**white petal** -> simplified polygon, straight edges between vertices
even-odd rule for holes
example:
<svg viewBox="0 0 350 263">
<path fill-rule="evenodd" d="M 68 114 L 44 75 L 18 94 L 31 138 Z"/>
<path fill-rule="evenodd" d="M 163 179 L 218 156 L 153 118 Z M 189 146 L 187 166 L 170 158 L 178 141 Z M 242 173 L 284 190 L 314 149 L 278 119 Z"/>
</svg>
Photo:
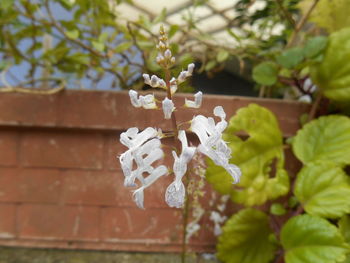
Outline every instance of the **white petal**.
<svg viewBox="0 0 350 263">
<path fill-rule="evenodd" d="M 159 80 L 157 76 L 156 75 L 152 75 L 150 82 L 150 85 L 153 87 L 157 87 L 158 86 L 158 82 Z"/>
<path fill-rule="evenodd" d="M 140 96 L 140 98 L 141 106 L 145 109 L 156 109 L 157 107 L 154 96 L 155 95 L 149 94 L 145 96 Z"/>
<path fill-rule="evenodd" d="M 133 198 L 136 204 L 139 208 L 144 209 L 144 191 L 143 193 L 144 188 L 142 187 L 134 191 L 133 196 Z"/>
<path fill-rule="evenodd" d="M 239 183 L 241 175 L 241 171 L 240 168 L 233 164 L 230 164 L 225 167 L 224 167 L 227 171 L 232 177 L 234 181 L 233 182 L 234 184 Z"/>
<path fill-rule="evenodd" d="M 226 118 L 226 114 L 222 106 L 217 106 L 215 107 L 213 112 L 215 116 L 222 118 L 220 119 L 224 119 Z"/>
<path fill-rule="evenodd" d="M 185 107 L 194 108 L 200 108 L 200 107 L 202 103 L 202 95 L 203 95 L 201 91 L 197 92 L 194 96 L 195 100 L 194 101 L 188 100 L 189 99 L 185 98 Z"/>
<path fill-rule="evenodd" d="M 171 117 L 172 112 L 175 110 L 174 104 L 171 99 L 165 98 L 162 102 L 162 106 L 165 120 L 166 119 L 170 119 Z"/>
<path fill-rule="evenodd" d="M 138 94 L 137 92 L 133 90 L 129 90 L 129 95 L 131 103 L 133 106 L 138 108 L 141 107 L 141 103 L 139 99 L 138 98 Z"/>
<path fill-rule="evenodd" d="M 177 79 L 177 83 L 179 84 L 185 81 L 186 79 L 187 71 L 181 71 Z"/>
<path fill-rule="evenodd" d="M 144 79 L 144 83 L 150 85 L 150 78 L 149 74 L 144 74 L 142 75 Z"/>
<path fill-rule="evenodd" d="M 165 59 L 166 58 L 168 58 L 169 59 L 172 55 L 171 51 L 168 49 L 164 52 Z"/>
<path fill-rule="evenodd" d="M 146 178 L 145 179 L 145 184 L 144 186 L 145 188 L 150 186 L 152 184 L 160 177 L 168 173 L 168 170 L 166 166 L 162 165 L 159 166 L 153 170 L 153 172 Z"/>
<path fill-rule="evenodd" d="M 183 206 L 185 199 L 185 188 L 182 182 L 180 182 L 180 186 L 178 187 L 176 187 L 176 182 L 174 181 L 167 187 L 165 197 L 166 203 L 171 207 L 181 208 Z"/>
<path fill-rule="evenodd" d="M 171 85 L 170 88 L 171 93 L 172 95 L 176 93 L 177 89 L 178 88 L 176 84 L 175 85 Z"/>
<path fill-rule="evenodd" d="M 311 103 L 312 101 L 312 97 L 310 95 L 306 94 L 307 95 L 304 95 L 298 98 L 298 101 L 305 103 Z"/>
<path fill-rule="evenodd" d="M 188 76 L 190 76 L 194 73 L 193 72 L 195 66 L 194 63 L 192 63 L 188 65 L 188 70 L 187 68 Z"/>
</svg>

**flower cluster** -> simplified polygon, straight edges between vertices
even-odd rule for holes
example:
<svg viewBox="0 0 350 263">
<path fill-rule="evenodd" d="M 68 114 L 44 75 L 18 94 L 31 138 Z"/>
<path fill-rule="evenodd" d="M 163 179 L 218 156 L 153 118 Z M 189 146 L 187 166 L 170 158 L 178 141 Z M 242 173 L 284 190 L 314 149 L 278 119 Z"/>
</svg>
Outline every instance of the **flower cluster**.
<svg viewBox="0 0 350 263">
<path fill-rule="evenodd" d="M 183 206 L 185 200 L 186 192 L 182 179 L 187 172 L 187 168 L 188 164 L 196 153 L 201 153 L 212 159 L 214 163 L 224 168 L 233 177 L 233 183 L 238 183 L 241 175 L 240 169 L 236 166 L 228 162 L 231 157 L 231 150 L 222 139 L 222 133 L 227 126 L 226 115 L 222 107 L 220 106 L 215 107 L 213 112 L 216 117 L 221 119 L 216 124 L 214 118 L 200 115 L 194 116 L 191 122 L 190 131 L 198 136 L 200 143 L 197 147 L 189 146 L 185 130 L 180 130 L 176 123 L 175 112 L 176 108 L 171 96 L 177 91 L 178 85 L 182 83 L 193 74 L 194 63 L 188 65 L 187 70 L 181 71 L 177 78 L 168 79 L 164 80 L 154 75 L 143 74 L 144 82 L 151 87 L 165 89 L 168 95 L 162 100 L 161 105 L 164 115 L 164 119 L 173 119 L 173 133 L 176 138 L 181 144 L 181 150 L 172 151 L 174 161 L 172 170 L 163 165 L 154 168 L 153 163 L 159 160 L 165 155 L 161 147 L 161 140 L 164 136 L 161 130 L 157 130 L 150 127 L 141 132 L 135 127 L 129 129 L 121 134 L 120 139 L 121 143 L 129 149 L 118 158 L 125 177 L 124 186 L 138 186 L 133 195 L 134 200 L 138 207 L 144 208 L 144 190 L 161 177 L 167 174 L 174 174 L 174 181 L 166 188 L 165 200 L 169 206 L 179 208 Z M 167 70 L 176 62 L 170 50 L 165 33 L 161 31 L 161 35 L 159 43 L 157 46 L 159 53 L 157 57 L 157 63 Z M 158 101 L 152 93 L 145 96 L 139 95 L 135 90 L 130 90 L 129 93 L 131 104 L 135 107 L 142 107 L 145 109 L 158 109 Z M 193 108 L 199 108 L 202 103 L 202 92 L 197 92 L 194 96 L 194 101 L 185 99 L 184 107 Z M 149 175 L 144 178 L 144 174 Z"/>
</svg>

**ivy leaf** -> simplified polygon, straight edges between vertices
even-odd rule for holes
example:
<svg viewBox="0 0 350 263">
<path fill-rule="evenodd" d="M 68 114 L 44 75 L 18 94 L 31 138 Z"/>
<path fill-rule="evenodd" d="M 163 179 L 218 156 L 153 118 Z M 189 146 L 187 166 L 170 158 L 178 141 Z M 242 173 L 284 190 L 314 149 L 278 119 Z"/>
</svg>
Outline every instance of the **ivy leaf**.
<svg viewBox="0 0 350 263">
<path fill-rule="evenodd" d="M 328 42 L 328 38 L 324 36 L 319 36 L 309 39 L 306 43 L 304 49 L 304 53 L 305 57 L 310 58 L 312 58 L 320 54 L 326 47 Z"/>
<path fill-rule="evenodd" d="M 276 59 L 279 64 L 284 67 L 290 69 L 294 67 L 300 63 L 304 58 L 303 49 L 299 47 L 294 47 L 296 48 L 292 48 L 285 51 L 279 56 Z"/>
<path fill-rule="evenodd" d="M 222 229 L 223 232 L 219 239 L 217 247 L 218 254 L 217 255 L 220 260 L 227 263 L 267 263 L 274 258 L 275 246 L 269 241 L 269 236 L 273 234 L 269 226 L 268 218 L 266 214 L 258 210 L 252 209 L 244 209 L 231 217 L 226 223 Z"/>
<path fill-rule="evenodd" d="M 285 263 L 329 263 L 342 262 L 345 258 L 348 249 L 346 244 L 338 229 L 325 219 L 304 214 L 294 217 L 288 220 L 281 230 L 281 241 L 282 245 L 285 250 Z"/>
<path fill-rule="evenodd" d="M 207 179 L 213 186 L 218 191 L 223 194 L 230 194 L 233 201 L 244 204 L 248 206 L 259 205 L 270 199 L 274 199 L 287 193 L 289 189 L 289 178 L 287 173 L 284 169 L 284 157 L 282 135 L 275 117 L 270 111 L 263 107 L 251 103 L 248 107 L 241 108 L 234 117 L 231 118 L 229 125 L 224 134 L 223 139 L 228 142 L 233 152 L 230 162 L 239 166 L 243 175 L 239 184 L 232 186 L 232 179 L 222 167 L 217 166 L 209 159 L 206 173 Z M 244 131 L 250 136 L 245 140 L 240 138 L 233 133 Z"/>
<path fill-rule="evenodd" d="M 273 62 L 263 62 L 253 68 L 253 74 L 252 76 L 255 81 L 260 84 L 269 86 L 275 84 L 277 80 L 278 69 L 277 65 Z"/>
<path fill-rule="evenodd" d="M 344 116 L 328 115 L 330 116 L 321 117 L 306 124 L 303 127 L 294 138 L 292 144 L 294 153 L 304 164 L 321 160 L 334 162 L 341 165 L 346 164 L 350 164 L 350 119 Z"/>
<path fill-rule="evenodd" d="M 344 171 L 339 167 L 331 163 L 325 162 L 323 162 L 305 165 L 298 175 L 295 184 L 294 194 L 302 204 L 307 213 L 318 216 L 329 218 L 336 218 L 340 217 L 344 214 L 350 212 L 350 186 L 347 180 L 347 177 Z"/>
<path fill-rule="evenodd" d="M 322 61 L 323 62 L 313 65 L 310 69 L 312 80 L 321 90 L 327 98 L 337 101 L 350 101 L 350 28 L 346 28 L 338 32 L 331 34 L 329 38 L 329 42 Z"/>
</svg>

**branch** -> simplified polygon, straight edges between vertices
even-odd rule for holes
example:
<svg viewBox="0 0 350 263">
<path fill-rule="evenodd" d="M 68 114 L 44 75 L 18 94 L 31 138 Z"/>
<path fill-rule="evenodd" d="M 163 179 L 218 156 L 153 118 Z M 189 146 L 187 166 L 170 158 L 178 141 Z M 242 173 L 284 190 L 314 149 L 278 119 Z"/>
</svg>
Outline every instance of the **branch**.
<svg viewBox="0 0 350 263">
<path fill-rule="evenodd" d="M 294 29 L 295 29 L 296 24 L 292 16 L 288 11 L 283 5 L 282 1 L 280 0 L 276 0 L 277 3 L 280 9 L 284 15 L 285 17 Z"/>
<path fill-rule="evenodd" d="M 288 43 L 287 44 L 286 48 L 287 48 L 291 47 L 294 43 L 298 34 L 304 25 L 314 9 L 319 1 L 320 0 L 314 0 L 314 1 L 307 12 L 306 12 L 297 25 L 294 31 L 293 32 L 291 37 Z"/>
</svg>

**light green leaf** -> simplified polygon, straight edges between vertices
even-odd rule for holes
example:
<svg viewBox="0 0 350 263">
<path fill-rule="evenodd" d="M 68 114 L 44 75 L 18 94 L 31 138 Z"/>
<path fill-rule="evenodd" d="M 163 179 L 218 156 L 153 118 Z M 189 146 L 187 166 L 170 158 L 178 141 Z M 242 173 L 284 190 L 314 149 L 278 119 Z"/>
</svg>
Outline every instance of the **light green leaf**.
<svg viewBox="0 0 350 263">
<path fill-rule="evenodd" d="M 103 32 L 99 35 L 98 40 L 98 41 L 102 43 L 106 42 L 109 36 L 109 33 L 107 32 Z"/>
<path fill-rule="evenodd" d="M 322 161 L 322 162 L 310 164 L 303 167 L 297 176 L 295 184 L 294 194 L 302 204 L 306 212 L 312 215 L 329 218 L 336 218 L 340 217 L 344 214 L 350 212 L 350 186 L 347 180 L 347 177 L 345 173 L 341 168 L 336 166 L 335 164 Z"/>
<path fill-rule="evenodd" d="M 344 215 L 339 221 L 338 223 L 340 231 L 344 238 L 346 242 L 350 245 L 350 216 L 348 215 Z"/>
<path fill-rule="evenodd" d="M 206 71 L 210 71 L 212 69 L 216 66 L 216 61 L 212 60 L 210 61 L 205 65 L 205 69 Z"/>
<path fill-rule="evenodd" d="M 65 34 L 70 38 L 73 39 L 77 39 L 79 36 L 79 31 L 76 29 L 67 31 L 66 32 Z"/>
<path fill-rule="evenodd" d="M 333 263 L 345 260 L 345 256 L 348 251 L 346 243 L 337 228 L 326 220 L 321 218 L 308 215 L 305 214 L 294 217 L 288 220 L 281 230 L 281 242 L 285 251 L 285 263 Z"/>
<path fill-rule="evenodd" d="M 3 8 L 5 10 L 12 6 L 14 2 L 14 0 L 2 0 L 1 3 L 1 8 Z"/>
<path fill-rule="evenodd" d="M 155 47 L 155 46 L 154 42 L 150 41 L 138 41 L 137 43 L 140 48 L 143 49 L 149 49 Z"/>
<path fill-rule="evenodd" d="M 221 50 L 217 53 L 217 57 L 216 58 L 218 62 L 222 62 L 226 60 L 229 56 L 229 53 L 225 50 Z"/>
<path fill-rule="evenodd" d="M 269 86 L 275 84 L 277 80 L 278 68 L 276 64 L 272 62 L 263 62 L 253 68 L 253 74 L 252 76 L 254 80 L 258 83 L 262 85 L 267 85 Z"/>
<path fill-rule="evenodd" d="M 93 41 L 92 42 L 92 46 L 97 50 L 101 52 L 103 52 L 105 47 L 105 46 L 103 42 Z"/>
<path fill-rule="evenodd" d="M 248 107 L 241 108 L 234 117 L 231 118 L 229 125 L 224 134 L 223 139 L 228 142 L 233 153 L 230 162 L 239 166 L 242 171 L 242 175 L 240 183 L 236 185 L 232 185 L 232 179 L 223 168 L 217 166 L 209 159 L 206 173 L 207 179 L 214 187 L 218 191 L 223 194 L 230 194 L 233 201 L 249 206 L 262 204 L 268 200 L 276 198 L 287 193 L 289 189 L 289 178 L 287 173 L 284 169 L 284 157 L 282 135 L 275 117 L 270 111 L 263 107 L 251 103 Z M 245 140 L 234 134 L 243 131 L 249 135 L 249 138 Z"/>
<path fill-rule="evenodd" d="M 132 42 L 124 42 L 120 44 L 114 48 L 114 52 L 119 53 L 121 53 L 125 51 L 131 47 L 132 46 Z"/>
<path fill-rule="evenodd" d="M 168 36 L 169 38 L 173 37 L 180 28 L 178 25 L 174 24 L 172 25 L 171 25 L 169 29 Z"/>
<path fill-rule="evenodd" d="M 330 99 L 337 101 L 345 101 L 350 102 L 350 32 L 350 28 L 346 28 L 330 35 L 328 45 L 323 58 L 322 62 L 311 67 L 310 70 L 312 81 L 320 88 L 324 95 Z"/>
<path fill-rule="evenodd" d="M 328 32 L 334 32 L 350 26 L 350 15 L 349 17 L 350 1 L 348 0 L 320 0 L 310 15 L 309 18 L 310 21 L 315 23 L 320 27 L 327 29 Z M 305 14 L 310 7 L 314 2 L 314 0 L 303 0 L 300 5 L 303 12 Z"/>
<path fill-rule="evenodd" d="M 326 47 L 328 42 L 328 38 L 324 36 L 317 36 L 308 40 L 305 45 L 304 49 L 304 53 L 305 57 L 310 58 L 314 57 L 320 54 Z"/>
<path fill-rule="evenodd" d="M 163 8 L 162 10 L 157 17 L 155 17 L 154 21 L 153 19 L 153 24 L 157 24 L 158 23 L 163 22 L 166 16 L 167 10 L 166 12 L 166 8 Z"/>
<path fill-rule="evenodd" d="M 279 56 L 276 59 L 277 62 L 284 67 L 289 69 L 294 67 L 300 63 L 304 58 L 303 49 L 299 47 L 294 47 L 296 48 L 292 48 L 285 51 Z"/>
<path fill-rule="evenodd" d="M 350 164 L 350 118 L 343 116 L 330 115 L 330 116 L 321 117 L 306 124 L 303 127 L 294 138 L 292 144 L 294 153 L 304 164 L 321 160 L 334 162 L 341 165 L 346 164 Z"/>
<path fill-rule="evenodd" d="M 268 216 L 259 210 L 251 209 L 245 209 L 232 216 L 226 223 L 223 228 L 223 232 L 219 239 L 217 247 L 218 254 L 217 255 L 220 260 L 227 263 L 267 263 L 274 258 L 275 246 L 269 241 L 269 236 L 273 234 L 269 226 Z"/>
</svg>

